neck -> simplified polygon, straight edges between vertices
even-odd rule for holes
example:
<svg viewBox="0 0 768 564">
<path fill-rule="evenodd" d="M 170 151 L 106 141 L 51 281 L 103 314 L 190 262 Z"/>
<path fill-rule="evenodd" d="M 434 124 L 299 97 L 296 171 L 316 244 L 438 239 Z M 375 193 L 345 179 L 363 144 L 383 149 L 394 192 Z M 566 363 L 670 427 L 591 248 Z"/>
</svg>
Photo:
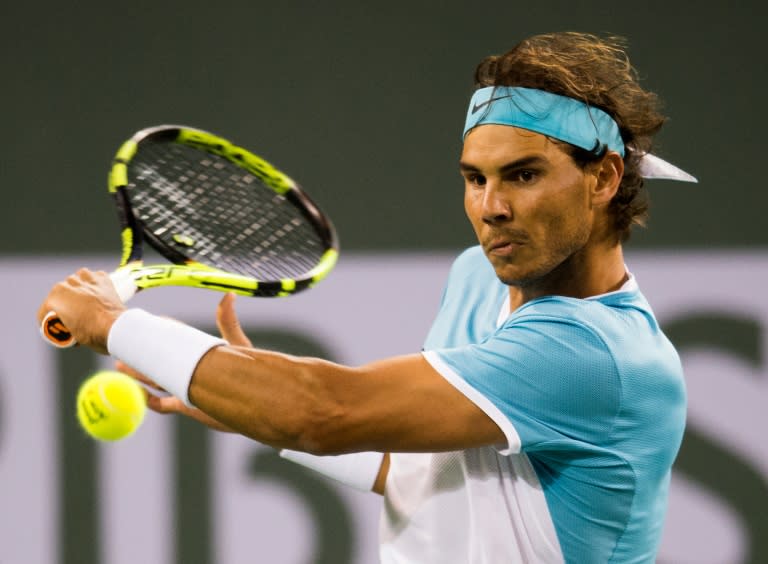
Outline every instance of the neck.
<svg viewBox="0 0 768 564">
<path fill-rule="evenodd" d="M 510 307 L 512 311 L 529 301 L 546 295 L 556 295 L 577 298 L 586 298 L 618 290 L 628 279 L 623 256 L 622 246 L 618 244 L 608 244 L 598 246 L 590 245 L 573 254 L 544 276 L 521 285 L 509 285 Z"/>
</svg>

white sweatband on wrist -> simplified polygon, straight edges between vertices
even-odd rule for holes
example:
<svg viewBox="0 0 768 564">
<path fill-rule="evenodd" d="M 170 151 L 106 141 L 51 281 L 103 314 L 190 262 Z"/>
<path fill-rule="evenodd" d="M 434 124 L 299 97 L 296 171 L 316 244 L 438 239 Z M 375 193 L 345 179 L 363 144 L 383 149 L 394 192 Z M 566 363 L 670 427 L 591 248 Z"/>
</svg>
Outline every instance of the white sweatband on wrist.
<svg viewBox="0 0 768 564">
<path fill-rule="evenodd" d="M 108 335 L 107 348 L 111 355 L 143 374 L 191 407 L 188 395 L 188 387 L 198 363 L 209 350 L 217 346 L 226 345 L 226 341 L 173 320 L 153 315 L 141 309 L 129 309 L 120 315 L 113 325 Z"/>
<path fill-rule="evenodd" d="M 303 452 L 283 449 L 279 453 L 281 457 L 311 469 L 344 484 L 362 491 L 371 492 L 378 475 L 385 454 L 377 452 L 362 452 L 339 455 L 323 456 L 316 456 Z"/>
</svg>

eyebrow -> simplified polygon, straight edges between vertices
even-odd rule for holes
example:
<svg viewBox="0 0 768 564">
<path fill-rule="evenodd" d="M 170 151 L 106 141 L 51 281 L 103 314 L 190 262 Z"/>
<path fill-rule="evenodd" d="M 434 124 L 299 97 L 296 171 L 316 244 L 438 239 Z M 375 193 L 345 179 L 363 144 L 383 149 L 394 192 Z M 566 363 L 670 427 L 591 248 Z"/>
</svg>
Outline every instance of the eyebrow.
<svg viewBox="0 0 768 564">
<path fill-rule="evenodd" d="M 515 160 L 500 167 L 500 173 L 504 174 L 513 170 L 528 166 L 537 165 L 542 165 L 550 162 L 542 156 L 531 156 L 525 157 Z M 459 165 L 460 170 L 464 172 L 480 172 L 479 168 L 469 163 L 460 160 Z"/>
</svg>

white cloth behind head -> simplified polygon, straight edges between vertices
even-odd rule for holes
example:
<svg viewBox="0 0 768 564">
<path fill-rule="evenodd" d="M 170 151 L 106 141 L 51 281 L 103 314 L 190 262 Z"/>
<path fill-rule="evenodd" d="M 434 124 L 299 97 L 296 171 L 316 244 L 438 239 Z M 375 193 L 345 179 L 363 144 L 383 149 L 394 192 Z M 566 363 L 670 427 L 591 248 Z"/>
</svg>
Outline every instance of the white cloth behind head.
<svg viewBox="0 0 768 564">
<path fill-rule="evenodd" d="M 646 153 L 641 157 L 640 164 L 640 172 L 642 177 L 648 179 L 664 179 L 697 183 L 698 181 L 695 177 L 672 164 L 650 153 Z"/>
</svg>

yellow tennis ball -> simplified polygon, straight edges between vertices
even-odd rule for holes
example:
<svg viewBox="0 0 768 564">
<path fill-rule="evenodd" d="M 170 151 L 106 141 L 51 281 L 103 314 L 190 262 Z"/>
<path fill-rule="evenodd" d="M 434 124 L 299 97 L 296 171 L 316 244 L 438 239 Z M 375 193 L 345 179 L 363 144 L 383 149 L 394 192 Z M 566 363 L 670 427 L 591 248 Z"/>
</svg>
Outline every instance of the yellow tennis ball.
<svg viewBox="0 0 768 564">
<path fill-rule="evenodd" d="M 77 418 L 83 429 L 93 438 L 104 441 L 116 441 L 131 435 L 142 423 L 146 410 L 146 398 L 143 388 L 135 380 L 120 372 L 106 370 L 95 373 L 81 384 L 77 396 Z"/>
</svg>

